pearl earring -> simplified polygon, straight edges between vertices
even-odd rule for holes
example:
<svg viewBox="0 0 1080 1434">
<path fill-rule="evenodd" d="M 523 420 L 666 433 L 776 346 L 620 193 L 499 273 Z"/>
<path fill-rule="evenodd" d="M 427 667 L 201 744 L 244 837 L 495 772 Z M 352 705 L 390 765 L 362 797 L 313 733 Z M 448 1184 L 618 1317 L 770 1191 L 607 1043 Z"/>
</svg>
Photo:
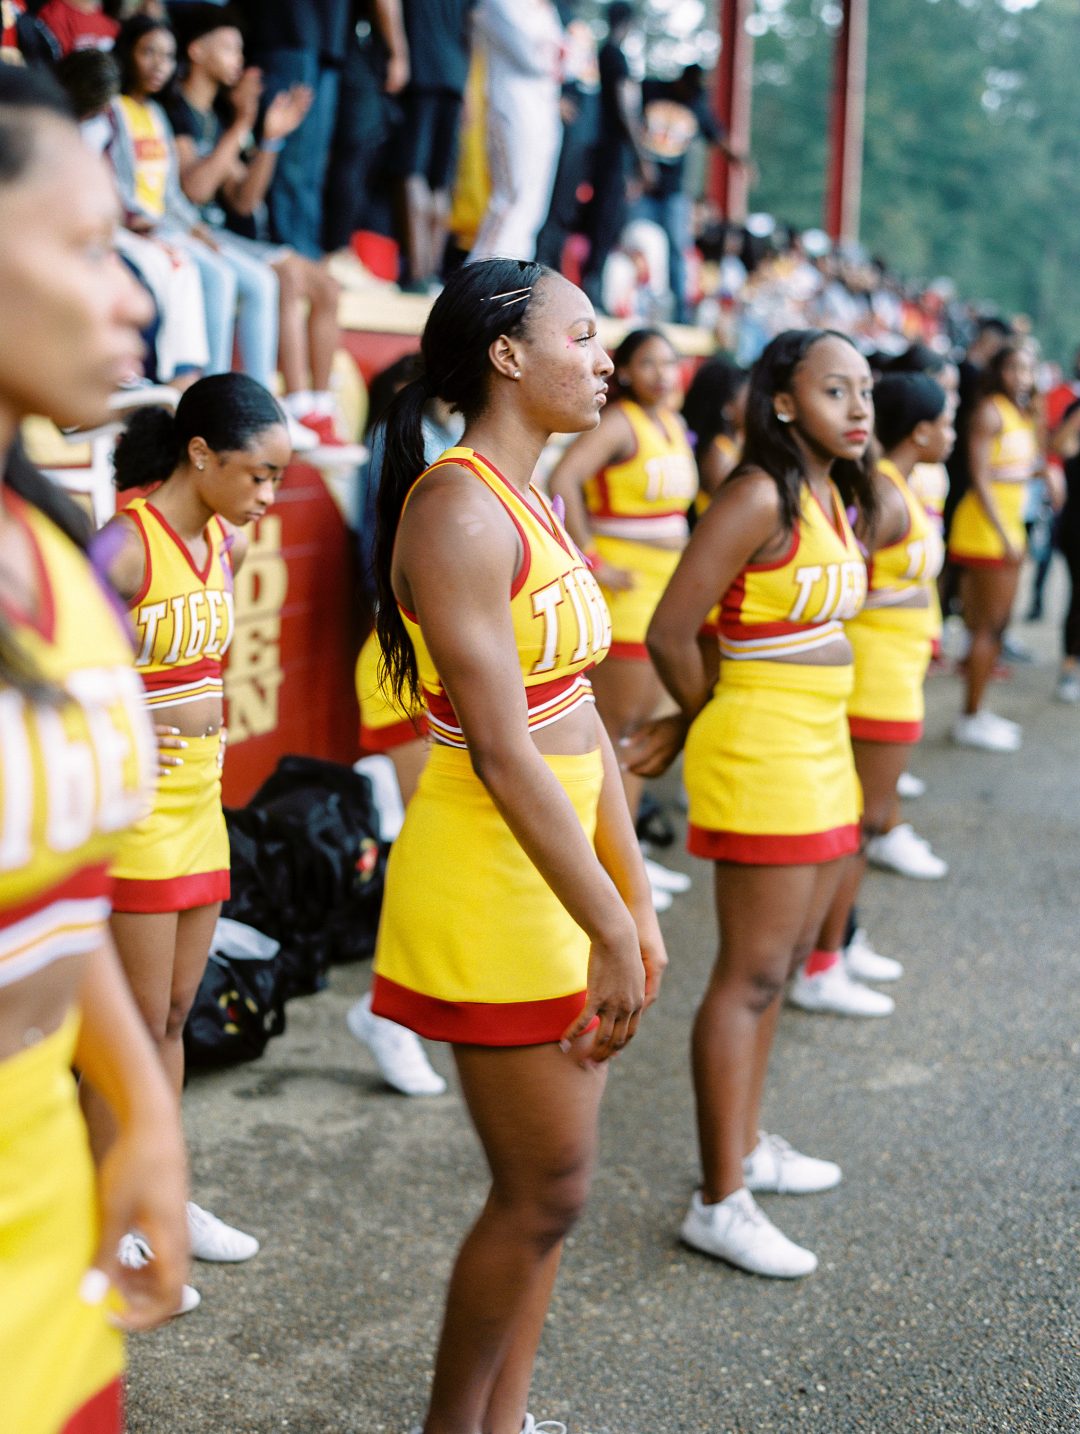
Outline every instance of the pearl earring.
<svg viewBox="0 0 1080 1434">
<path fill-rule="evenodd" d="M 205 463 L 197 463 L 196 466 L 197 470 L 201 472 L 205 470 Z"/>
<path fill-rule="evenodd" d="M 792 422 L 792 416 L 783 414 L 778 412 L 776 416 L 779 422 L 786 424 Z"/>
<path fill-rule="evenodd" d="M 520 369 L 515 369 L 513 375 L 514 379 L 520 379 L 521 375 Z"/>
</svg>

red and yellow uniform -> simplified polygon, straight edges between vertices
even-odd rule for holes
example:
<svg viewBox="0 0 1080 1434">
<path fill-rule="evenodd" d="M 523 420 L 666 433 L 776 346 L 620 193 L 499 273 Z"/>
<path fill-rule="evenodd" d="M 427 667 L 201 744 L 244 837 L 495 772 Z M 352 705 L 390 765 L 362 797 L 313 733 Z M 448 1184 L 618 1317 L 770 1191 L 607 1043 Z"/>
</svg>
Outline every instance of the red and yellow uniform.
<svg viewBox="0 0 1080 1434">
<path fill-rule="evenodd" d="M 137 499 L 123 511 L 136 528 L 144 545 L 145 575 L 142 587 L 129 603 L 137 644 L 135 665 L 145 687 L 145 702 L 150 710 L 193 702 L 223 693 L 222 661 L 233 636 L 234 618 L 230 540 L 217 516 L 211 519 L 205 531 L 207 558 L 202 571 L 196 567 L 188 549 L 150 499 Z M 184 910 L 226 899 L 229 894 L 229 845 L 221 804 L 220 733 L 204 737 L 186 736 L 181 764 L 159 782 L 152 812 L 127 835 L 113 867 L 115 910 L 140 913 Z"/>
<path fill-rule="evenodd" d="M 462 729 L 433 663 L 414 614 L 401 610 L 415 653 L 433 741 L 429 757 L 391 853 L 376 953 L 373 1010 L 433 1039 L 498 1046 L 536 1044 L 557 1040 L 581 1009 L 585 993 L 589 943 L 517 841 L 472 768 Z M 587 672 L 606 654 L 612 634 L 599 585 L 546 499 L 533 488 L 529 503 L 474 449 L 450 448 L 433 468 L 449 462 L 466 468 L 498 497 L 518 531 L 524 555 L 508 596 L 531 729 L 546 726 L 593 699 Z M 563 787 L 587 835 L 593 839 L 602 775 L 600 748 L 581 755 L 543 757 Z"/>
<path fill-rule="evenodd" d="M 387 753 L 399 747 L 427 736 L 427 722 L 422 704 L 411 704 L 406 708 L 398 704 L 386 688 L 380 672 L 381 650 L 377 634 L 373 630 L 362 645 L 357 661 L 355 672 L 356 691 L 360 710 L 360 751 L 365 754 Z"/>
<path fill-rule="evenodd" d="M 652 615 L 677 563 L 688 534 L 687 510 L 698 491 L 697 467 L 682 422 L 675 414 L 661 410 L 655 422 L 636 402 L 623 399 L 619 405 L 629 421 L 635 437 L 635 452 L 630 458 L 605 468 L 584 483 L 583 492 L 597 556 L 604 562 L 633 573 L 634 587 L 624 591 L 604 590 L 612 621 L 612 656 L 648 661 L 644 638 Z M 656 544 L 677 540 L 666 548 Z"/>
<path fill-rule="evenodd" d="M 861 740 L 894 743 L 917 743 L 922 737 L 924 710 L 923 687 L 935 630 L 935 611 L 930 602 L 944 557 L 941 535 L 893 462 L 881 459 L 877 469 L 900 491 L 908 511 L 907 532 L 896 542 L 875 552 L 869 563 L 869 589 L 863 609 L 847 624 L 846 632 L 854 654 L 855 682 L 847 708 L 851 735 Z"/>
<path fill-rule="evenodd" d="M 804 486 L 800 517 L 785 555 L 771 562 L 747 565 L 722 596 L 719 643 L 722 668 L 713 695 L 692 724 L 685 750 L 685 781 L 689 797 L 689 851 L 712 860 L 772 865 L 824 862 L 858 849 L 861 801 L 844 710 L 853 682 L 851 651 L 843 627 L 861 608 L 867 590 L 866 566 L 836 490 L 831 488 L 832 514 L 827 514 L 809 488 Z"/>
<path fill-rule="evenodd" d="M 155 748 L 131 661 L 131 645 L 84 557 L 37 510 L 4 493 L 8 519 L 21 523 L 35 553 L 43 604 L 36 618 L 6 605 L 3 614 L 35 669 L 65 696 L 60 703 L 32 703 L 13 688 L 0 688 L 0 986 L 10 986 L 61 959 L 90 953 L 102 943 L 109 905 L 108 863 L 123 830 L 148 807 Z M 79 1283 L 92 1261 L 97 1239 L 94 1174 L 71 1071 L 79 1019 L 74 1009 L 56 1031 L 0 1064 L 0 1349 L 2 1426 L 22 1434 L 112 1434 L 120 1429 L 121 1338 L 102 1307 L 90 1308 L 78 1296 Z"/>
<path fill-rule="evenodd" d="M 736 465 L 740 452 L 739 446 L 734 439 L 724 434 L 717 434 L 713 440 L 713 447 L 722 454 L 732 469 Z M 718 639 L 720 630 L 720 607 L 719 602 L 708 614 L 702 625 L 699 636 Z M 711 502 L 711 495 L 702 487 L 694 502 L 695 514 L 699 518 L 705 514 Z"/>
<path fill-rule="evenodd" d="M 950 484 L 948 471 L 944 463 L 916 463 L 908 480 L 908 486 L 922 506 L 930 522 L 942 539 L 942 555 L 944 556 L 945 510 Z M 943 620 L 939 594 L 936 584 L 930 586 L 930 594 L 932 655 L 940 655 Z"/>
<path fill-rule="evenodd" d="M 1034 474 L 1039 456 L 1035 423 L 1003 395 L 994 393 L 991 399 L 1001 419 L 1001 429 L 992 440 L 989 459 L 991 491 L 998 515 L 1012 546 L 1022 553 L 1027 545 L 1024 518 L 1029 481 Z M 973 487 L 959 501 L 951 525 L 948 549 L 950 560 L 961 566 L 1000 566 L 1008 561 L 1001 538 L 991 522 Z"/>
</svg>

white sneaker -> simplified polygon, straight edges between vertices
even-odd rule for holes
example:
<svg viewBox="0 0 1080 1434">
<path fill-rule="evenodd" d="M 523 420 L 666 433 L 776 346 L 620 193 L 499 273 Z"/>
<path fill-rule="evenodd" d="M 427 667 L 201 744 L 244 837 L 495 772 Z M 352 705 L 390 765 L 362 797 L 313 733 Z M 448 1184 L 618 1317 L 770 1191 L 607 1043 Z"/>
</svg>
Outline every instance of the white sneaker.
<svg viewBox="0 0 1080 1434">
<path fill-rule="evenodd" d="M 692 878 L 684 873 L 667 868 L 648 857 L 644 857 L 644 865 L 651 887 L 655 890 L 665 891 L 673 895 L 682 894 L 689 890 L 692 884 Z"/>
<path fill-rule="evenodd" d="M 129 1232 L 121 1238 L 118 1248 L 118 1257 L 121 1265 L 127 1268 L 138 1270 L 146 1266 L 153 1258 L 152 1250 L 143 1237 Z M 181 1293 L 181 1301 L 173 1317 L 177 1317 L 193 1311 L 201 1304 L 201 1294 L 193 1287 L 184 1283 Z"/>
<path fill-rule="evenodd" d="M 948 872 L 948 864 L 934 853 L 926 840 L 917 834 L 909 823 L 900 823 L 886 833 L 870 838 L 866 846 L 867 859 L 873 866 L 892 871 L 907 878 L 933 880 L 944 878 Z"/>
<path fill-rule="evenodd" d="M 559 1420 L 545 1420 L 537 1422 L 531 1414 L 526 1413 L 524 1423 L 521 1434 L 568 1434 L 567 1426 Z"/>
<path fill-rule="evenodd" d="M 187 1212 L 190 1244 L 192 1257 L 203 1261 L 232 1263 L 245 1261 L 255 1256 L 260 1248 L 259 1241 L 253 1236 L 230 1226 L 209 1212 L 189 1201 L 187 1205 Z"/>
<path fill-rule="evenodd" d="M 853 980 L 841 960 L 825 971 L 807 977 L 801 965 L 788 989 L 787 998 L 789 1003 L 805 1011 L 818 1012 L 857 1017 L 882 1017 L 890 1015 L 896 1006 L 892 998 Z"/>
<path fill-rule="evenodd" d="M 354 1037 L 368 1047 L 386 1083 L 406 1096 L 441 1095 L 446 1089 L 446 1082 L 430 1065 L 419 1038 L 410 1030 L 390 1020 L 374 1015 L 371 1010 L 371 996 L 369 992 L 352 1006 L 346 1014 L 346 1024 Z"/>
<path fill-rule="evenodd" d="M 657 913 L 664 912 L 672 906 L 674 898 L 671 892 L 654 885 L 650 880 L 650 891 L 654 908 Z"/>
<path fill-rule="evenodd" d="M 1080 673 L 1070 670 L 1061 674 L 1058 681 L 1055 694 L 1058 701 L 1070 704 L 1080 703 Z"/>
<path fill-rule="evenodd" d="M 853 933 L 852 939 L 842 955 L 848 974 L 856 981 L 885 983 L 899 980 L 903 974 L 903 966 L 899 961 L 879 954 L 871 946 L 864 930 L 860 928 Z"/>
<path fill-rule="evenodd" d="M 297 420 L 292 414 L 285 410 L 286 426 L 290 445 L 294 453 L 308 453 L 319 447 L 319 440 L 318 435 Z"/>
<path fill-rule="evenodd" d="M 681 1226 L 681 1239 L 693 1248 L 755 1274 L 779 1278 L 796 1278 L 810 1274 L 817 1268 L 817 1257 L 810 1251 L 797 1245 L 776 1228 L 757 1205 L 748 1189 L 743 1187 L 717 1204 L 707 1205 L 702 1202 L 700 1191 L 694 1193 L 689 1210 Z"/>
<path fill-rule="evenodd" d="M 905 771 L 898 778 L 896 791 L 899 798 L 903 800 L 915 800 L 926 794 L 927 786 L 925 781 L 912 773 Z"/>
<path fill-rule="evenodd" d="M 953 742 L 958 745 L 987 751 L 1004 753 L 1017 751 L 1021 745 L 1021 733 L 1018 725 L 984 710 L 972 715 L 962 715 L 955 720 L 951 733 Z"/>
<path fill-rule="evenodd" d="M 842 1176 L 841 1168 L 834 1162 L 808 1156 L 796 1151 L 785 1139 L 761 1131 L 757 1146 L 743 1161 L 745 1186 L 748 1191 L 784 1194 L 798 1194 L 817 1193 L 831 1189 L 840 1183 Z"/>
</svg>

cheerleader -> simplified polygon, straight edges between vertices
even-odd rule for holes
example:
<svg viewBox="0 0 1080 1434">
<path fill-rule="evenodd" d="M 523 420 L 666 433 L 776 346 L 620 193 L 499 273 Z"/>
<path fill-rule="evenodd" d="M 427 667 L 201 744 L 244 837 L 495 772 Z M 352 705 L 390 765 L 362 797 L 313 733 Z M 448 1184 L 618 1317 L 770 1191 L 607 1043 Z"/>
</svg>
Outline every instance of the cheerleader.
<svg viewBox="0 0 1080 1434">
<path fill-rule="evenodd" d="M 944 555 L 940 534 L 907 483 L 917 461 L 938 465 L 949 455 L 955 436 L 947 394 L 935 381 L 921 374 L 896 374 L 881 379 L 874 389 L 876 432 L 885 453 L 874 473 L 877 518 L 872 529 L 862 523 L 860 535 L 868 549 L 869 590 L 864 608 L 845 625 L 854 656 L 854 686 L 846 706 L 855 762 L 863 797 L 862 830 L 865 844 L 875 840 L 903 851 L 905 874 L 934 880 L 946 875 L 948 867 L 907 824 L 892 825 L 898 779 L 923 732 L 923 686 L 931 652 L 934 627 L 933 593 Z M 884 1016 L 893 1010 L 892 998 L 861 985 L 864 980 L 896 980 L 903 973 L 900 964 L 869 949 L 863 940 L 842 951 L 850 919 L 866 867 L 866 850 L 848 859 L 841 883 L 818 938 L 815 951 L 802 963 L 789 992 L 789 1001 L 803 1009 L 858 1016 Z"/>
<path fill-rule="evenodd" d="M 680 714 L 646 726 L 627 755 L 644 776 L 658 775 L 685 739 L 685 780 L 689 798 L 689 849 L 713 862 L 721 947 L 693 1031 L 693 1069 L 704 1180 L 682 1225 L 684 1242 L 762 1276 L 798 1277 L 816 1268 L 816 1255 L 785 1237 L 754 1203 L 753 1191 L 803 1193 L 828 1189 L 842 1178 L 838 1165 L 801 1154 L 759 1127 L 760 1104 L 783 989 L 797 962 L 810 951 L 838 886 L 843 863 L 859 846 L 859 794 L 844 710 L 853 684 L 852 651 L 842 625 L 859 611 L 866 593 L 866 568 L 846 512 L 855 499 L 872 522 L 876 507 L 866 456 L 873 420 L 871 376 L 865 361 L 847 337 L 826 330 L 787 331 L 770 342 L 751 372 L 743 460 L 700 521 L 649 626 L 648 648 Z M 705 614 L 720 600 L 720 677 L 713 690 L 697 639 Z"/>
<path fill-rule="evenodd" d="M 26 1434 L 120 1434 L 123 1349 L 120 1328 L 147 1329 L 177 1310 L 186 1265 L 185 1158 L 175 1107 L 119 968 L 108 932 L 108 861 L 124 828 L 145 808 L 153 773 L 153 741 L 131 665 L 131 642 L 85 555 L 87 532 L 81 514 L 24 459 L 15 437 L 31 412 L 68 427 L 103 422 L 110 392 L 138 364 L 148 305 L 111 248 L 119 216 L 111 182 L 100 160 L 86 151 L 61 93 L 36 73 L 0 65 L 0 297 L 6 320 L 0 331 L 0 1249 L 0 1359 L 4 1429 Z M 108 1158 L 95 1177 L 71 1071 L 74 1064 L 109 1106 L 118 1133 Z M 119 1235 L 133 1224 L 145 1231 L 159 1253 L 154 1268 L 137 1274 L 117 1264 Z"/>
<path fill-rule="evenodd" d="M 704 362 L 698 369 L 686 393 L 681 413 L 693 442 L 699 480 L 699 490 L 694 502 L 695 517 L 700 517 L 721 485 L 738 464 L 742 446 L 748 376 L 747 371 L 722 355 Z"/>
<path fill-rule="evenodd" d="M 423 336 L 424 376 L 401 392 L 388 412 L 376 551 L 377 625 L 391 690 L 399 700 L 423 691 L 433 745 L 391 856 L 375 960 L 373 1011 L 451 1045 L 465 1099 L 491 1171 L 491 1194 L 459 1253 L 450 1283 L 425 1431 L 486 1429 L 506 1434 L 534 1426 L 526 1407 L 531 1371 L 565 1237 L 580 1212 L 589 1184 L 606 1060 L 631 1039 L 666 959 L 610 742 L 596 716 L 588 675 L 612 639 L 597 581 L 531 476 L 550 434 L 596 428 L 613 365 L 599 343 L 592 307 L 578 288 L 536 263 L 487 259 L 455 272 L 432 308 Z M 425 469 L 421 415 L 431 396 L 445 400 L 466 419 L 462 442 Z"/>
<path fill-rule="evenodd" d="M 1028 348 L 1012 342 L 999 349 L 987 366 L 984 393 L 971 418 L 967 436 L 967 455 L 972 485 L 957 504 L 949 534 L 948 553 L 950 561 L 962 570 L 961 593 L 964 621 L 971 638 L 965 666 L 965 707 L 952 728 L 952 739 L 959 745 L 997 752 L 1011 752 L 1020 748 L 1022 737 L 1020 726 L 982 707 L 985 689 L 1000 653 L 1014 602 L 1026 544 L 1024 517 L 1028 485 L 1039 463 L 1039 444 L 1032 409 L 1035 385 L 1035 364 Z"/>
<path fill-rule="evenodd" d="M 179 1105 L 184 1074 L 183 1027 L 201 981 L 221 903 L 229 895 L 229 846 L 221 802 L 221 768 L 224 752 L 222 662 L 234 632 L 233 579 L 248 548 L 247 524 L 258 521 L 272 504 L 291 452 L 283 414 L 273 397 L 251 378 L 231 372 L 202 379 L 184 393 L 174 414 L 152 407 L 135 414 L 116 448 L 116 482 L 119 490 L 154 488 L 150 495 L 134 499 L 103 531 L 118 548 L 109 575 L 128 606 L 136 636 L 136 667 L 166 755 L 152 811 L 125 838 L 112 868 L 115 885 L 112 930 L 124 969 Z M 233 1262 L 253 1257 L 259 1242 L 189 1202 L 188 1211 L 192 1253 L 198 1259 Z M 97 1151 L 108 1149 L 109 1125 L 95 1102 L 87 1107 Z M 148 1243 L 134 1237 L 125 1243 L 124 1258 L 137 1265 L 151 1255 Z M 197 1291 L 187 1289 L 185 1310 L 198 1304 Z"/>
<path fill-rule="evenodd" d="M 636 727 L 656 715 L 665 697 L 645 645 L 646 628 L 688 538 L 687 510 L 698 492 L 698 478 L 684 422 L 671 408 L 679 384 L 678 357 L 668 340 L 656 330 L 637 330 L 626 337 L 613 355 L 619 397 L 609 406 L 597 428 L 572 443 L 552 474 L 550 487 L 565 503 L 567 528 L 587 557 L 608 602 L 612 624 L 611 653 L 595 676 L 596 705 L 611 740 L 617 744 Z M 623 778 L 631 813 L 636 817 L 642 789 L 641 778 L 625 768 Z"/>
</svg>

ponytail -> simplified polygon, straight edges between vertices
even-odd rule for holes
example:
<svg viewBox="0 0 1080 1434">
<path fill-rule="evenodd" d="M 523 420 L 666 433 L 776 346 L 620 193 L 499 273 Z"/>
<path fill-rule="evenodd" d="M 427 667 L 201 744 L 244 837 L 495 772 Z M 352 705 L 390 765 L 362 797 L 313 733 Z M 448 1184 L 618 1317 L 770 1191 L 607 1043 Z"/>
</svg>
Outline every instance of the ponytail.
<svg viewBox="0 0 1080 1434">
<path fill-rule="evenodd" d="M 384 457 L 376 500 L 376 529 L 374 571 L 377 599 L 375 629 L 382 652 L 383 680 L 400 705 L 408 706 L 419 694 L 419 678 L 414 649 L 402 620 L 392 586 L 391 567 L 394 543 L 404 502 L 413 483 L 426 467 L 422 422 L 425 404 L 430 396 L 426 381 L 422 377 L 407 384 L 392 400 L 383 420 L 385 427 Z"/>
<path fill-rule="evenodd" d="M 176 421 L 173 413 L 164 408 L 154 407 L 140 410 L 133 414 L 117 443 L 114 455 L 114 483 L 119 491 L 159 484 L 170 476 L 180 461 L 181 451 Z"/>
</svg>

